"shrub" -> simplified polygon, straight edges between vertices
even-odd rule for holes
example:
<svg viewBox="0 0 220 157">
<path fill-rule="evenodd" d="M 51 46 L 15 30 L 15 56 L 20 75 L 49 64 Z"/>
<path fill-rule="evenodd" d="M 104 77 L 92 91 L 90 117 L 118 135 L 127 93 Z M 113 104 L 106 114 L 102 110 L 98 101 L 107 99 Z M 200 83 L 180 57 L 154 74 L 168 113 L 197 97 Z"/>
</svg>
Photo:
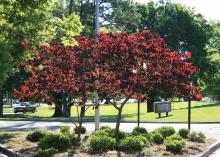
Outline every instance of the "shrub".
<svg viewBox="0 0 220 157">
<path fill-rule="evenodd" d="M 68 148 L 72 145 L 75 144 L 76 140 L 73 135 L 71 136 L 69 136 L 61 134 L 50 134 L 48 135 L 47 135 L 41 139 L 38 145 L 41 149 L 45 149 L 54 148 L 60 151 L 64 150 Z"/>
<path fill-rule="evenodd" d="M 150 137 L 151 141 L 152 141 L 157 144 L 162 144 L 164 140 L 164 139 L 161 133 L 157 131 L 156 131 L 152 133 L 151 133 Z"/>
<path fill-rule="evenodd" d="M 171 156 L 171 153 L 167 151 L 163 151 L 162 154 L 164 156 Z"/>
<path fill-rule="evenodd" d="M 135 127 L 132 132 L 133 135 L 142 135 L 148 137 L 148 133 L 146 129 L 142 127 Z"/>
<path fill-rule="evenodd" d="M 107 126 L 102 127 L 100 130 L 99 130 L 94 133 L 95 134 L 103 134 L 107 136 L 113 137 L 114 139 L 115 135 L 115 129 L 111 128 Z M 128 134 L 122 131 L 119 131 L 118 134 L 118 138 L 121 139 L 125 138 L 127 135 Z"/>
<path fill-rule="evenodd" d="M 48 131 L 46 130 L 35 130 L 35 131 L 28 133 L 28 134 L 26 138 L 27 140 L 33 142 L 37 142 L 46 135 L 48 134 Z"/>
<path fill-rule="evenodd" d="M 33 157 L 51 157 L 59 151 L 53 148 L 48 148 L 50 149 L 43 149 L 45 150 L 40 149 L 31 156 Z"/>
<path fill-rule="evenodd" d="M 194 131 L 188 134 L 188 139 L 191 141 L 200 143 L 204 143 L 206 138 L 206 136 L 201 132 L 198 133 Z"/>
<path fill-rule="evenodd" d="M 154 130 L 156 131 L 159 131 L 162 135 L 164 138 L 168 137 L 174 134 L 175 134 L 175 129 L 172 127 L 166 126 L 161 127 Z"/>
<path fill-rule="evenodd" d="M 179 132 L 178 132 L 181 137 L 186 139 L 190 131 L 191 130 L 184 128 L 179 129 Z"/>
<path fill-rule="evenodd" d="M 130 136 L 128 136 L 121 140 L 119 144 L 119 149 L 123 151 L 130 152 L 140 151 L 145 147 L 149 146 L 149 141 L 146 139 L 147 138 L 139 135 L 136 136 L 132 135 Z"/>
<path fill-rule="evenodd" d="M 166 150 L 171 152 L 174 153 L 181 153 L 185 145 L 186 144 L 184 139 L 180 136 L 176 134 L 174 135 L 173 135 L 169 137 L 168 137 L 164 140 L 164 144 L 166 148 Z"/>
<path fill-rule="evenodd" d="M 83 126 L 81 126 L 81 130 L 79 126 L 76 126 L 74 129 L 75 134 L 85 134 L 86 132 L 86 128 Z"/>
<path fill-rule="evenodd" d="M 70 135 L 70 126 L 65 125 L 60 127 L 60 131 L 61 133 L 66 135 Z"/>
<path fill-rule="evenodd" d="M 94 134 L 90 137 L 89 142 L 89 146 L 92 152 L 93 152 L 97 153 L 106 151 L 111 150 L 113 150 L 116 146 L 116 139 L 109 136 L 104 135 L 100 134 L 101 135 Z"/>
</svg>

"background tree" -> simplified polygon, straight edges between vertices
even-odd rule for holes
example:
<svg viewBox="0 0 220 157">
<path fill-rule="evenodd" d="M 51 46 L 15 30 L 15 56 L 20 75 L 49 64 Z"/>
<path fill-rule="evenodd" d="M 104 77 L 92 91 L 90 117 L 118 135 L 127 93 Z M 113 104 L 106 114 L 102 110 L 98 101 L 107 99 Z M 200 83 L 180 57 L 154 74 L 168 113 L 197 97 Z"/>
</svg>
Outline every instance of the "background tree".
<svg viewBox="0 0 220 157">
<path fill-rule="evenodd" d="M 203 86 L 207 80 L 211 78 L 215 75 L 218 70 L 217 66 L 210 60 L 210 54 L 208 50 L 212 47 L 210 41 L 214 35 L 213 27 L 201 14 L 197 14 L 194 10 L 181 4 L 177 3 L 173 3 L 169 2 L 158 3 L 150 2 L 147 4 L 136 4 L 137 11 L 141 16 L 139 25 L 138 30 L 150 29 L 154 32 L 159 33 L 165 40 L 169 48 L 173 51 L 178 51 L 178 53 L 184 53 L 188 51 L 192 52 L 191 62 L 200 69 L 200 73 L 194 74 L 193 77 L 193 84 Z M 150 93 L 152 95 L 148 101 L 148 106 L 150 113 L 152 110 L 152 104 L 157 93 Z"/>
<path fill-rule="evenodd" d="M 2 64 L 3 62 L 5 67 L 7 62 L 9 68 L 5 68 L 4 67 L 5 71 L 1 77 L 2 79 L 4 75 L 5 82 L 1 84 L 1 88 L 4 86 L 7 95 L 11 95 L 12 89 L 16 87 L 21 85 L 22 79 L 28 77 L 28 75 L 24 73 L 18 73 L 16 66 L 17 66 L 18 62 L 28 59 L 29 54 L 19 45 L 19 41 L 25 40 L 31 46 L 38 45 L 46 42 L 50 42 L 55 39 L 69 45 L 74 45 L 75 43 L 73 36 L 78 35 L 82 28 L 82 26 L 79 20 L 79 17 L 72 13 L 69 17 L 64 16 L 64 11 L 60 10 L 60 14 L 55 12 L 59 9 L 63 7 L 58 1 L 43 0 L 43 1 L 36 0 L 31 2 L 22 1 L 8 1 L 4 0 L 0 2 L 0 3 L 1 12 L 0 10 L 0 27 L 1 45 L 5 45 L 1 50 L 1 54 L 4 54 L 4 60 L 1 56 Z"/>
</svg>

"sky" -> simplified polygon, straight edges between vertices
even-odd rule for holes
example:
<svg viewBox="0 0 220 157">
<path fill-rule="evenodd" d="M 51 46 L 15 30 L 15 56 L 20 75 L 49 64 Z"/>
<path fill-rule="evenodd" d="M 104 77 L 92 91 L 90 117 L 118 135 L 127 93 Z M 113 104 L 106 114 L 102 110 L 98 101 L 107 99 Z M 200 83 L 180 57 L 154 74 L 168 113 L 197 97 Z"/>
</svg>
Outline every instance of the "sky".
<svg viewBox="0 0 220 157">
<path fill-rule="evenodd" d="M 220 0 L 170 0 L 173 2 L 179 2 L 188 6 L 192 8 L 194 8 L 195 12 L 200 13 L 208 20 L 216 20 L 220 21 Z M 151 0 L 133 0 L 135 1 L 143 3 L 146 3 L 150 1 Z M 153 0 L 156 2 L 157 2 L 157 0 Z"/>
</svg>

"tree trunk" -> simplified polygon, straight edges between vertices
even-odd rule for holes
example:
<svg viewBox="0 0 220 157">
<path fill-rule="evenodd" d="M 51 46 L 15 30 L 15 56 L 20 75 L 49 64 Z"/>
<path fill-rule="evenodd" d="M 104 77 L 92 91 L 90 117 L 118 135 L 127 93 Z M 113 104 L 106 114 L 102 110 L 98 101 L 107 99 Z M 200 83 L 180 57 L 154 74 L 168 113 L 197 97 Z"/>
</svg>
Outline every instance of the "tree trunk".
<svg viewBox="0 0 220 157">
<path fill-rule="evenodd" d="M 3 115 L 3 89 L 0 85 L 0 116 L 2 119 Z"/>
<path fill-rule="evenodd" d="M 153 106 L 154 100 L 154 96 L 150 95 L 147 100 L 147 112 L 154 112 Z"/>
<path fill-rule="evenodd" d="M 53 115 L 53 117 L 62 117 L 63 116 L 62 103 L 61 102 L 57 102 L 55 105 L 55 111 Z"/>
<path fill-rule="evenodd" d="M 80 114 L 79 125 L 79 130 L 81 130 L 84 116 L 85 116 L 85 103 L 81 108 Z M 79 131 L 78 136 L 79 139 L 81 135 L 81 131 Z"/>
<path fill-rule="evenodd" d="M 73 11 L 73 0 L 70 0 L 69 7 L 69 15 L 71 15 Z"/>
<path fill-rule="evenodd" d="M 110 98 L 106 98 L 104 104 L 110 104 L 110 100 L 112 100 Z"/>
<path fill-rule="evenodd" d="M 70 117 L 71 115 L 71 105 L 69 104 L 64 104 L 63 113 L 65 117 Z"/>
<path fill-rule="evenodd" d="M 122 112 L 122 108 L 121 106 L 118 110 L 117 120 L 116 123 L 115 134 L 116 140 L 119 140 L 119 132 L 121 117 Z"/>
</svg>

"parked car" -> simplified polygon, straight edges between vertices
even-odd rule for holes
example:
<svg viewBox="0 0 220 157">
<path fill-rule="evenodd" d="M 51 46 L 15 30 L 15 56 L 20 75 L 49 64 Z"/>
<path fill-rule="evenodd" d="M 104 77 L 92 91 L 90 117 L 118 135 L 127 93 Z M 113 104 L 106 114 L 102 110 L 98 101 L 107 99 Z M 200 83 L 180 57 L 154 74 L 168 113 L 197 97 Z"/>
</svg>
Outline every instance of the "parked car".
<svg viewBox="0 0 220 157">
<path fill-rule="evenodd" d="M 13 108 L 19 106 L 20 105 L 20 101 L 16 100 L 15 100 L 12 102 L 12 106 Z"/>
<path fill-rule="evenodd" d="M 14 113 L 20 112 L 27 113 L 25 112 L 30 112 L 34 113 L 36 110 L 36 105 L 32 105 L 31 103 L 27 102 L 21 102 L 19 105 L 14 107 Z"/>
</svg>

